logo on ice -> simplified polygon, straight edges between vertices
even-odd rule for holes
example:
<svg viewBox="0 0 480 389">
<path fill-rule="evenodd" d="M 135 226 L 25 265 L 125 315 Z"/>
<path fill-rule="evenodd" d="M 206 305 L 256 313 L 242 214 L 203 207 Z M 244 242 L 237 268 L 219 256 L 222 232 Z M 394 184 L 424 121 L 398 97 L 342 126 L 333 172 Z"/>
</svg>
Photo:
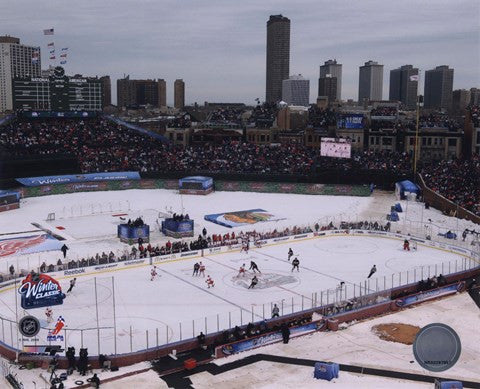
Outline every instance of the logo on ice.
<svg viewBox="0 0 480 389">
<path fill-rule="evenodd" d="M 22 284 L 18 290 L 21 295 L 21 308 L 26 309 L 39 308 L 43 307 L 63 304 L 63 300 L 65 295 L 62 291 L 59 283 L 51 277 L 45 274 L 29 274 L 22 282 Z"/>
</svg>

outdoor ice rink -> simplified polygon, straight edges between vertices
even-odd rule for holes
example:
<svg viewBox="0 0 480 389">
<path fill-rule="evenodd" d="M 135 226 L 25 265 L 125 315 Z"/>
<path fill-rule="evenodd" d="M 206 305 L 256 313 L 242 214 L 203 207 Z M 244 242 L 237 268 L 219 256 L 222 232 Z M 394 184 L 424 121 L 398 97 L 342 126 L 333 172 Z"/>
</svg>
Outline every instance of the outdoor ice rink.
<svg viewBox="0 0 480 389">
<path fill-rule="evenodd" d="M 158 276 L 151 282 L 150 270 L 153 266 L 142 264 L 134 268 L 118 268 L 87 276 L 77 275 L 77 285 L 67 296 L 63 305 L 53 307 L 55 317 L 60 315 L 66 320 L 66 345 L 82 342 L 94 353 L 97 349 L 100 336 L 100 352 L 129 352 L 196 336 L 201 331 L 209 333 L 254 321 L 271 318 L 272 304 L 277 304 L 283 314 L 290 313 L 363 294 L 385 289 L 403 282 L 419 280 L 443 268 L 447 272 L 462 263 L 462 256 L 420 245 L 417 251 L 404 252 L 401 239 L 344 235 L 340 236 L 319 237 L 251 249 L 248 253 L 236 251 L 201 257 L 166 261 L 157 264 Z M 0 302 L 5 318 L 15 320 L 15 286 L 1 291 Z M 238 269 L 244 264 L 248 267 L 253 260 L 260 268 L 259 283 L 254 289 L 248 289 L 253 273 L 249 270 L 245 276 L 238 276 Z M 208 289 L 204 276 L 192 276 L 194 262 L 202 261 L 206 268 L 205 275 L 214 278 L 215 286 Z M 300 261 L 300 271 L 292 272 L 292 265 L 287 259 L 287 252 L 290 246 Z M 43 308 L 27 311 L 42 320 L 43 326 L 53 328 L 55 323 L 48 325 Z M 58 278 L 65 292 L 72 276 Z M 378 269 L 374 276 L 365 284 L 367 276 L 374 263 Z M 97 291 L 99 335 L 96 330 L 97 322 L 95 298 L 95 282 Z M 117 345 L 114 344 L 114 325 L 117 332 Z M 341 281 L 346 282 L 343 289 L 336 289 Z"/>
</svg>

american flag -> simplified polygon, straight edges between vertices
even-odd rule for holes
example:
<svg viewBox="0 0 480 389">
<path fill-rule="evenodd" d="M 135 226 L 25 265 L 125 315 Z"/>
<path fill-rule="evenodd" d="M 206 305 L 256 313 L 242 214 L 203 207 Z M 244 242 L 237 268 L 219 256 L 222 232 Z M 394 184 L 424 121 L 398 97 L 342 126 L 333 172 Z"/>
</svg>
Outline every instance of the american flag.
<svg viewBox="0 0 480 389">
<path fill-rule="evenodd" d="M 50 29 L 44 29 L 43 31 L 44 35 L 54 35 L 54 29 L 52 28 Z"/>
<path fill-rule="evenodd" d="M 67 54 L 61 54 L 60 57 L 65 58 L 67 57 Z"/>
<path fill-rule="evenodd" d="M 51 60 L 55 60 L 57 58 L 54 56 L 50 56 L 50 57 Z"/>
<path fill-rule="evenodd" d="M 48 47 L 53 47 L 54 46 L 54 42 L 50 42 L 52 43 L 48 43 Z"/>
<path fill-rule="evenodd" d="M 60 64 L 65 64 L 68 62 L 66 61 L 60 61 Z"/>
</svg>

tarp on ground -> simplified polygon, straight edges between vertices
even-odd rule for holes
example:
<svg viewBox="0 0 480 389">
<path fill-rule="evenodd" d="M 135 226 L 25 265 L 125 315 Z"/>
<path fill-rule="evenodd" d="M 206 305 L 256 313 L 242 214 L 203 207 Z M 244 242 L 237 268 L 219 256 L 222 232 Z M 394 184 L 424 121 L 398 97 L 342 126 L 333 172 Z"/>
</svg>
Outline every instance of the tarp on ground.
<svg viewBox="0 0 480 389">
<path fill-rule="evenodd" d="M 275 221 L 282 220 L 282 218 L 274 215 L 263 209 L 249 209 L 251 210 L 237 211 L 228 212 L 213 214 L 205 215 L 204 219 L 211 222 L 230 228 L 245 225 L 249 225 L 254 224 L 258 222 L 262 222 Z"/>
<path fill-rule="evenodd" d="M 25 236 L 3 239 L 0 240 L 0 257 L 16 254 L 27 254 L 45 251 L 52 251 L 59 250 L 63 245 L 63 243 L 52 236 L 48 234 L 43 234 L 41 235 L 37 235 Z"/>
</svg>

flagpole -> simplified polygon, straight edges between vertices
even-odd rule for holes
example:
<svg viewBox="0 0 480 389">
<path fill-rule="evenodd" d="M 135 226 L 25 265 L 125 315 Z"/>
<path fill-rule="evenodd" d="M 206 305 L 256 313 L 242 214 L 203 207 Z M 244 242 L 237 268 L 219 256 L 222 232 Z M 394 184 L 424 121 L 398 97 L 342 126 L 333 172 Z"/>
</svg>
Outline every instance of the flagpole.
<svg viewBox="0 0 480 389">
<path fill-rule="evenodd" d="M 420 69 L 418 73 L 417 88 L 416 110 L 416 131 L 415 138 L 414 159 L 414 182 L 418 181 L 416 175 L 417 171 L 417 165 L 419 141 L 418 137 L 419 133 L 419 111 L 420 105 L 418 87 L 420 79 Z"/>
</svg>

